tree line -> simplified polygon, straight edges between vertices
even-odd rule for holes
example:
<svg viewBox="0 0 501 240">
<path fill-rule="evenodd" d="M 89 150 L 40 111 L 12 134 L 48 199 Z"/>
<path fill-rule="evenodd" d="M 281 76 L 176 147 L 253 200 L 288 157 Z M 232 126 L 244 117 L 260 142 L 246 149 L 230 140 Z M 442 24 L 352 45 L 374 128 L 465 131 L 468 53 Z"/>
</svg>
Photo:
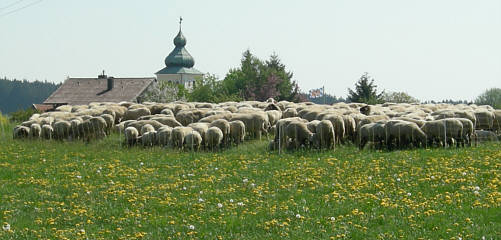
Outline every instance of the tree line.
<svg viewBox="0 0 501 240">
<path fill-rule="evenodd" d="M 31 82 L 26 80 L 8 79 L 5 77 L 0 79 L 0 112 L 7 114 L 16 111 L 28 108 L 34 103 L 41 103 L 54 91 L 61 85 L 50 82 L 46 81 L 35 81 Z"/>
</svg>

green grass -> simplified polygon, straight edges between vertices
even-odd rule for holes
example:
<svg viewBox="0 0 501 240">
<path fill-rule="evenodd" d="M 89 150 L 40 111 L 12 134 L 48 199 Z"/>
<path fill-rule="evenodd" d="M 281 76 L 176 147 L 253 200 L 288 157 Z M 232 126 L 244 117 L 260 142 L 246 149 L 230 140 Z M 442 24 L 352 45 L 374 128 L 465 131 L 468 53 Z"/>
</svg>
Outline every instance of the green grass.
<svg viewBox="0 0 501 240">
<path fill-rule="evenodd" d="M 305 151 L 287 152 L 280 155 L 266 150 L 267 141 L 251 141 L 239 147 L 220 152 L 183 152 L 159 148 L 145 149 L 138 147 L 129 149 L 121 146 L 117 135 L 87 145 L 79 142 L 31 141 L 12 140 L 10 129 L 0 134 L 0 223 L 10 225 L 10 231 L 0 231 L 0 239 L 159 239 L 195 238 L 200 239 L 330 239 L 391 239 L 395 238 L 414 239 L 482 239 L 499 239 L 501 235 L 501 143 L 491 143 L 467 149 L 427 149 L 384 152 L 366 150 L 359 152 L 355 146 L 342 146 L 333 151 Z"/>
</svg>

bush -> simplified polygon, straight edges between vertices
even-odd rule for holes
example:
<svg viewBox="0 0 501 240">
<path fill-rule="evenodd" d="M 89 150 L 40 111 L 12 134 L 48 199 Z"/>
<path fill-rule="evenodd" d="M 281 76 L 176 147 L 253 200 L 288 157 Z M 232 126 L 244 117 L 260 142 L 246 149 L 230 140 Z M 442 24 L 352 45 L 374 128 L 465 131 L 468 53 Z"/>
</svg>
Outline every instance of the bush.
<svg viewBox="0 0 501 240">
<path fill-rule="evenodd" d="M 29 120 L 29 118 L 34 114 L 39 112 L 31 107 L 23 110 L 19 110 L 10 114 L 10 120 L 13 122 L 23 122 Z"/>
</svg>

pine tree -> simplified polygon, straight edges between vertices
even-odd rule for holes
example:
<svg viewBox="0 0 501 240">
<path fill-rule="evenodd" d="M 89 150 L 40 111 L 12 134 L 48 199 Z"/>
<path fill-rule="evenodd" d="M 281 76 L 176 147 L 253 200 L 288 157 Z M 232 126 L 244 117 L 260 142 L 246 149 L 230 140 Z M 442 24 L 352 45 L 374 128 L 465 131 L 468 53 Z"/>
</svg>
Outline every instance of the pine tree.
<svg viewBox="0 0 501 240">
<path fill-rule="evenodd" d="M 367 72 L 363 74 L 355 85 L 355 89 L 354 91 L 348 88 L 349 94 L 347 100 L 350 102 L 354 102 L 372 104 L 382 103 L 384 101 L 383 97 L 384 91 L 378 94 L 377 91 L 377 87 L 374 83 L 374 79 L 369 76 Z"/>
</svg>

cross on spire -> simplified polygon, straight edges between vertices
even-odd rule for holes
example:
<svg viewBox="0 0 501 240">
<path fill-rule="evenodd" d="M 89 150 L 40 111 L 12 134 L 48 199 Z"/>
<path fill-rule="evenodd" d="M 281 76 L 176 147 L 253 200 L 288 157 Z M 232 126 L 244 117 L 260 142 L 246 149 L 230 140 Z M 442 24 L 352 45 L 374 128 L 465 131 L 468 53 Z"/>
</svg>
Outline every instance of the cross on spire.
<svg viewBox="0 0 501 240">
<path fill-rule="evenodd" d="M 179 27 L 181 31 L 181 26 L 183 18 L 180 16 L 179 21 Z"/>
</svg>

